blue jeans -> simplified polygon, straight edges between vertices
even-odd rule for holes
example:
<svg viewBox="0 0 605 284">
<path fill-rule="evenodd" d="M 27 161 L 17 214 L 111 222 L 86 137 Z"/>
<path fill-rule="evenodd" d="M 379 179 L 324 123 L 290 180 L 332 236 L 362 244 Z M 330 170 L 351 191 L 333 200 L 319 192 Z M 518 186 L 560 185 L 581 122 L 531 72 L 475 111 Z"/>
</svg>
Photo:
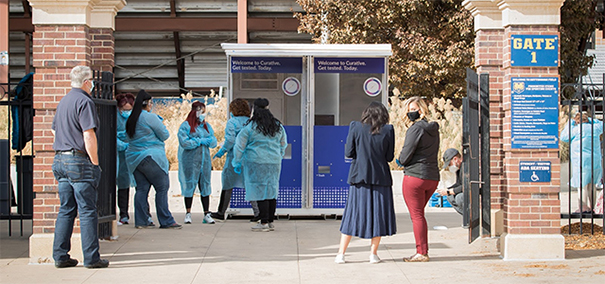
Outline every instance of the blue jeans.
<svg viewBox="0 0 605 284">
<path fill-rule="evenodd" d="M 158 220 L 162 228 L 176 223 L 169 209 L 168 202 L 169 178 L 168 174 L 162 170 L 158 164 L 149 156 L 141 161 L 133 173 L 136 183 L 136 190 L 134 198 L 135 212 L 135 226 L 147 226 L 149 223 L 148 218 L 149 206 L 147 201 L 151 185 L 153 185 L 156 192 L 155 199 L 156 208 Z"/>
<path fill-rule="evenodd" d="M 83 154 L 62 154 L 60 153 L 55 156 L 52 167 L 53 173 L 58 182 L 58 190 L 60 201 L 60 207 L 55 226 L 53 250 L 53 257 L 56 262 L 67 261 L 70 257 L 69 252 L 71 248 L 71 243 L 70 241 L 76 216 L 79 212 L 82 248 L 85 266 L 93 264 L 100 260 L 98 239 L 97 188 L 99 184 L 101 175 L 101 167 L 92 164 L 87 156 Z"/>
</svg>

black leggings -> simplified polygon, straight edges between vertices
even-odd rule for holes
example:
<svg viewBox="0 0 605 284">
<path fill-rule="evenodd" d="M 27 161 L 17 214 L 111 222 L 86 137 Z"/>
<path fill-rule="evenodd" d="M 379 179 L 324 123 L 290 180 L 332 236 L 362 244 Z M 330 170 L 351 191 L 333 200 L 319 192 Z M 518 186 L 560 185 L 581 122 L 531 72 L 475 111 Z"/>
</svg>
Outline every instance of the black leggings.
<svg viewBox="0 0 605 284">
<path fill-rule="evenodd" d="M 229 189 L 227 190 L 223 190 L 221 191 L 220 200 L 217 213 L 220 215 L 224 215 L 226 211 L 229 207 L 233 189 Z"/>
<path fill-rule="evenodd" d="M 273 222 L 275 214 L 276 208 L 276 199 L 269 199 L 267 200 L 257 201 L 260 213 L 261 221 L 262 224 L 271 223 Z"/>
<path fill-rule="evenodd" d="M 207 196 L 203 197 L 202 195 L 201 200 L 202 206 L 205 214 L 209 213 L 209 197 L 211 196 Z M 190 209 L 192 207 L 193 197 L 185 197 L 184 200 L 186 209 Z"/>
</svg>

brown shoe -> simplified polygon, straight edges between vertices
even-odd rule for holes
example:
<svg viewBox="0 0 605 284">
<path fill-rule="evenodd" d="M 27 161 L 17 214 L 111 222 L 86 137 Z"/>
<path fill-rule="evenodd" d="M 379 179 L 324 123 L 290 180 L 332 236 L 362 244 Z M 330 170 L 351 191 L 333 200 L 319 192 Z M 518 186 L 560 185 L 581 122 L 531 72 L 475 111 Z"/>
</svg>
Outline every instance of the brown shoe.
<svg viewBox="0 0 605 284">
<path fill-rule="evenodd" d="M 403 261 L 406 262 L 428 262 L 429 260 L 429 259 L 428 255 L 425 255 L 419 254 L 418 253 L 408 258 L 404 258 Z"/>
</svg>

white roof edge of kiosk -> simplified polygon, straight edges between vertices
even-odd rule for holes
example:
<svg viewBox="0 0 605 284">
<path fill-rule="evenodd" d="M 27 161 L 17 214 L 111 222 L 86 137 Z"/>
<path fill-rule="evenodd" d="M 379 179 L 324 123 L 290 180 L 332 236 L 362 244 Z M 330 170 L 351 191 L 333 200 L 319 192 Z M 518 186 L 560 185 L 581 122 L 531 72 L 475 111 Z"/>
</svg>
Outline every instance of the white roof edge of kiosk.
<svg viewBox="0 0 605 284">
<path fill-rule="evenodd" d="M 242 44 L 222 43 L 221 46 L 227 55 L 232 56 L 269 56 L 273 57 L 278 56 L 328 56 L 335 57 L 358 56 L 366 56 L 375 57 L 392 56 L 391 44 Z"/>
</svg>

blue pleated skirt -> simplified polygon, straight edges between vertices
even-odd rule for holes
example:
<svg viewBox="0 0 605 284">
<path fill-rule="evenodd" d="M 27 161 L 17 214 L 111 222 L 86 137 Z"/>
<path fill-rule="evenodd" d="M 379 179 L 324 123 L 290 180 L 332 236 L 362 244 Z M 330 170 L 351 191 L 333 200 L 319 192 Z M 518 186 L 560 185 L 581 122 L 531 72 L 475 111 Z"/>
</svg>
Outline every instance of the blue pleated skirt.
<svg viewBox="0 0 605 284">
<path fill-rule="evenodd" d="M 350 185 L 348 197 L 343 215 L 340 229 L 341 233 L 366 239 L 378 237 L 394 235 L 396 232 L 396 219 L 393 201 L 392 187 L 362 184 Z"/>
</svg>

